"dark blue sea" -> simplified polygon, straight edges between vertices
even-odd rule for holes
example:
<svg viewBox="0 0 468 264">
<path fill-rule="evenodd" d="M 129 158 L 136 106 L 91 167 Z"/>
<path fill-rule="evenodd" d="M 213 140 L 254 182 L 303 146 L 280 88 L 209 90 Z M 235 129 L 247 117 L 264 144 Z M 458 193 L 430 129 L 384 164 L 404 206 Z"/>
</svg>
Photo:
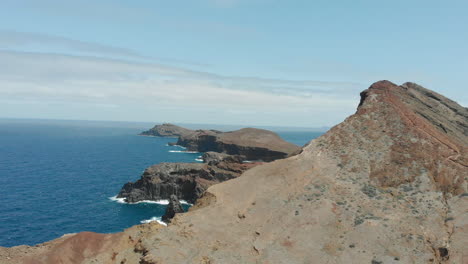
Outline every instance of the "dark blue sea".
<svg viewBox="0 0 468 264">
<path fill-rule="evenodd" d="M 176 139 L 136 136 L 140 132 L 149 128 L 154 124 L 115 122 L 55 121 L 37 120 L 8 120 L 0 120 L 0 246 L 32 245 L 54 239 L 68 233 L 74 233 L 82 231 L 91 231 L 105 233 L 117 232 L 146 220 L 155 219 L 164 214 L 165 205 L 151 203 L 123 204 L 109 199 L 117 194 L 124 183 L 137 180 L 146 167 L 161 162 L 193 162 L 201 154 L 169 152 L 169 150 L 181 150 L 176 147 L 170 147 L 166 144 Z M 299 145 L 303 145 L 321 134 L 320 132 L 301 131 L 277 132 L 286 140 Z"/>
</svg>

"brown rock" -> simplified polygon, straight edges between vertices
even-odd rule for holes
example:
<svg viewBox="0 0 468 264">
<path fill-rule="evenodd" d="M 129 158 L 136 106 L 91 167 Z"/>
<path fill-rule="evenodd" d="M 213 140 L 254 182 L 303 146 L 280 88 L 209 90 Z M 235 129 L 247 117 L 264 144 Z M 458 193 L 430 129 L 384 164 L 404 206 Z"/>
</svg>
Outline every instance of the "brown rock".
<svg viewBox="0 0 468 264">
<path fill-rule="evenodd" d="M 150 129 L 146 131 L 141 132 L 140 135 L 147 136 L 168 137 L 178 137 L 192 132 L 192 130 L 188 129 L 182 127 L 167 123 L 161 125 L 157 125 Z"/>
<path fill-rule="evenodd" d="M 228 132 L 224 132 L 209 130 L 198 130 L 180 137 L 177 144 L 183 146 L 192 151 L 206 152 L 211 151 L 230 154 L 231 155 L 239 155 L 243 156 L 248 160 L 255 160 L 270 161 L 285 158 L 298 151 L 300 147 L 287 142 L 282 139 L 275 133 L 267 130 L 251 128 L 244 128 L 239 130 Z"/>
</svg>

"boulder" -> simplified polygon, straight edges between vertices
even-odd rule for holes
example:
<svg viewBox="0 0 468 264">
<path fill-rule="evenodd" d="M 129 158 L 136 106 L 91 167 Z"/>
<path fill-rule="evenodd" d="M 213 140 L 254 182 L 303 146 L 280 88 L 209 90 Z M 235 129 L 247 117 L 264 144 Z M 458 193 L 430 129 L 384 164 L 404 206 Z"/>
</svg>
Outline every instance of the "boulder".
<svg viewBox="0 0 468 264">
<path fill-rule="evenodd" d="M 172 218 L 174 217 L 176 213 L 183 213 L 184 211 L 180 202 L 177 196 L 175 195 L 171 195 L 169 199 L 169 203 L 167 207 L 166 208 L 165 214 L 162 217 L 162 221 L 167 222 L 165 223 L 170 223 Z"/>
</svg>

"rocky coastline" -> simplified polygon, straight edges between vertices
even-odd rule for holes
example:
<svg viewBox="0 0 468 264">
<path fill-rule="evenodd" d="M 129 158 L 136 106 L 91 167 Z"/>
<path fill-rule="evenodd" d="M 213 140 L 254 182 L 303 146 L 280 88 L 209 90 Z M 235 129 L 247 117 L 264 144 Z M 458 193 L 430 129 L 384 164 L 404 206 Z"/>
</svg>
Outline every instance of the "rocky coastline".
<svg viewBox="0 0 468 264">
<path fill-rule="evenodd" d="M 208 187 L 187 214 L 175 214 L 167 228 L 155 223 L 139 225 L 115 234 L 78 233 L 32 247 L 0 248 L 0 262 L 5 264 L 20 263 L 240 263 L 368 263 L 373 264 L 396 263 L 426 263 L 435 264 L 468 263 L 468 109 L 437 93 L 413 83 L 395 84 L 388 81 L 378 81 L 363 91 L 356 113 L 304 147 L 297 155 L 256 166 L 243 172 L 242 176 Z M 208 171 L 208 166 L 219 166 L 226 157 L 205 157 L 207 162 L 194 169 Z M 148 175 L 161 175 L 162 168 L 156 167 L 149 170 Z"/>
<path fill-rule="evenodd" d="M 151 166 L 145 170 L 140 179 L 135 182 L 126 183 L 118 194 L 117 198 L 124 198 L 126 202 L 131 203 L 147 200 L 160 200 L 167 199 L 174 194 L 179 199 L 194 203 L 209 186 L 238 177 L 247 170 L 265 162 L 284 158 L 299 150 L 300 147 L 282 140 L 276 133 L 262 129 L 246 128 L 230 132 L 223 132 L 215 130 L 191 130 L 170 124 L 162 124 L 154 127 L 150 130 L 153 136 L 170 137 L 179 135 L 178 141 L 172 145 L 184 146 L 188 151 L 206 152 L 202 157 L 204 163 L 163 163 Z M 145 135 L 149 134 L 146 130 Z"/>
</svg>

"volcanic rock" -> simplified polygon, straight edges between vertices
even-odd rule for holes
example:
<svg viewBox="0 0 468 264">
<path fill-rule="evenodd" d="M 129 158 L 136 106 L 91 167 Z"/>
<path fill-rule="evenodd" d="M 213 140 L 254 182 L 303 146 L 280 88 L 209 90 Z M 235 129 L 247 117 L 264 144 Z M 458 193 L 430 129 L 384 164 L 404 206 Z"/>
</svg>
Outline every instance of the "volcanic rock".
<svg viewBox="0 0 468 264">
<path fill-rule="evenodd" d="M 146 131 L 141 132 L 140 135 L 147 136 L 169 137 L 178 137 L 193 132 L 192 130 L 188 129 L 175 125 L 167 123 L 161 125 L 157 125 L 150 129 Z"/>
<path fill-rule="evenodd" d="M 169 199 L 169 203 L 167 207 L 166 208 L 165 214 L 162 217 L 162 221 L 167 222 L 165 223 L 170 223 L 172 218 L 174 217 L 176 213 L 183 213 L 184 211 L 180 202 L 176 195 L 171 195 Z"/>
<path fill-rule="evenodd" d="M 145 200 L 156 200 L 169 199 L 171 195 L 176 195 L 179 199 L 194 203 L 208 187 L 214 184 L 238 177 L 246 170 L 260 164 L 261 163 L 241 163 L 239 158 L 227 155 L 223 155 L 223 159 L 212 160 L 208 163 L 163 163 L 152 166 L 146 169 L 140 179 L 134 183 L 130 182 L 124 185 L 117 197 L 124 198 L 126 202 L 133 203 Z M 207 155 L 213 157 L 213 153 Z"/>
<path fill-rule="evenodd" d="M 244 128 L 239 130 L 228 132 L 224 132 L 216 130 L 192 130 L 166 123 L 167 124 L 157 125 L 147 131 L 140 133 L 140 135 L 148 136 L 171 137 L 178 137 L 177 142 L 172 142 L 168 145 L 177 145 L 185 147 L 190 151 L 207 152 L 214 152 L 225 153 L 231 155 L 241 155 L 250 160 L 272 161 L 278 159 L 282 159 L 300 151 L 300 147 L 282 140 L 276 133 L 267 130 L 251 128 Z"/>
<path fill-rule="evenodd" d="M 247 160 L 244 156 L 238 155 L 231 155 L 223 153 L 213 152 L 207 152 L 202 155 L 203 162 L 209 164 L 215 164 L 219 163 L 223 161 L 226 162 L 238 163 L 242 163 Z"/>
<path fill-rule="evenodd" d="M 190 151 L 206 152 L 210 151 L 230 154 L 231 155 L 242 155 L 248 160 L 260 160 L 268 162 L 273 160 L 285 158 L 300 149 L 300 147 L 287 142 L 282 139 L 275 133 L 267 130 L 251 128 L 244 128 L 239 130 L 228 132 L 224 132 L 209 130 L 198 130 L 191 133 L 180 136 L 176 144 L 186 147 Z"/>
<path fill-rule="evenodd" d="M 319 138 L 312 140 L 298 155 L 257 166 L 247 171 L 240 177 L 212 186 L 206 190 L 189 212 L 175 216 L 168 228 L 154 228 L 153 224 L 139 226 L 148 229 L 134 237 L 130 231 L 109 235 L 97 235 L 88 246 L 75 246 L 71 241 L 79 241 L 84 233 L 71 236 L 65 240 L 60 239 L 34 247 L 23 246 L 0 250 L 1 263 L 27 263 L 27 257 L 33 263 L 60 263 L 115 263 L 125 258 L 129 260 L 137 259 L 143 263 L 407 263 L 468 263 L 468 134 L 468 109 L 438 94 L 411 83 L 399 86 L 387 81 L 379 81 L 364 91 L 357 112 Z M 129 243 L 128 236 L 141 242 Z"/>
</svg>

